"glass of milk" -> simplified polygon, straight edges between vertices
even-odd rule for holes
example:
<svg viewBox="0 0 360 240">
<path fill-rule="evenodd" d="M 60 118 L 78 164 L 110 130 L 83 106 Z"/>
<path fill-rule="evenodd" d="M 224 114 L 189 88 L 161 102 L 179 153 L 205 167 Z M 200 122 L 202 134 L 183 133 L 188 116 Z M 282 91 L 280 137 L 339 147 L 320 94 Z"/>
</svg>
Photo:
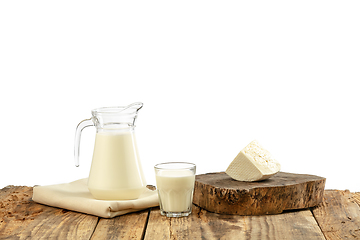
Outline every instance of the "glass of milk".
<svg viewBox="0 0 360 240">
<path fill-rule="evenodd" d="M 194 186 L 196 169 L 196 165 L 192 163 L 178 162 L 170 162 L 168 163 L 163 163 L 155 165 L 156 184 L 159 197 L 159 202 L 161 215 L 169 217 L 182 217 L 190 215 L 192 210 L 192 205 Z"/>
</svg>

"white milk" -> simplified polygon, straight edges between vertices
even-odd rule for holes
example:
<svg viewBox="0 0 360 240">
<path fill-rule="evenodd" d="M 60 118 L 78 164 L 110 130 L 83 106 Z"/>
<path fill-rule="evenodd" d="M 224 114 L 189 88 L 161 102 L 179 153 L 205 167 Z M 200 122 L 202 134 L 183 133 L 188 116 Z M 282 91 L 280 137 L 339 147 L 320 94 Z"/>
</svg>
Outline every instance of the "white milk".
<svg viewBox="0 0 360 240">
<path fill-rule="evenodd" d="M 135 137 L 133 132 L 117 133 L 98 132 L 96 136 L 93 157 L 88 183 L 88 187 L 91 193 L 96 199 L 109 200 L 119 200 L 134 199 L 138 198 L 140 194 L 144 192 L 146 184 L 143 172 L 139 160 Z"/>
<path fill-rule="evenodd" d="M 161 171 L 161 170 L 156 174 L 156 179 L 157 187 L 159 195 L 160 203 L 162 206 L 162 210 L 168 212 L 182 212 L 189 211 L 192 204 L 195 176 L 193 172 L 189 170 L 171 170 Z"/>
</svg>

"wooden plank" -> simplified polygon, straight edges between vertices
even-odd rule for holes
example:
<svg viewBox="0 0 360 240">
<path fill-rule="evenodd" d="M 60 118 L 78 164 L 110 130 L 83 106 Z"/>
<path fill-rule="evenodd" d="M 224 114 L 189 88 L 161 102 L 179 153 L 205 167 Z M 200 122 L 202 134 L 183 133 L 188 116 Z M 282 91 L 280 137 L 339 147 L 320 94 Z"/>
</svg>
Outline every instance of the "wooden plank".
<svg viewBox="0 0 360 240">
<path fill-rule="evenodd" d="M 163 216 L 161 216 L 159 208 L 151 208 L 150 213 L 144 238 L 144 239 L 151 240 L 156 239 L 161 240 L 166 239 L 170 239 L 170 231 L 171 227 L 170 222 L 171 224 L 170 219 Z"/>
<path fill-rule="evenodd" d="M 149 210 L 144 210 L 142 211 L 133 213 L 120 216 L 114 218 L 108 219 L 101 218 L 91 239 L 93 240 L 102 239 L 141 239 L 143 236 L 147 221 Z"/>
<path fill-rule="evenodd" d="M 325 240 L 324 236 L 317 224 L 310 210 L 301 210 L 285 212 L 281 214 L 260 216 L 252 216 L 246 217 L 247 225 L 246 235 L 248 239 L 300 239 L 306 240 L 313 239 Z"/>
<path fill-rule="evenodd" d="M 0 190 L 0 200 L 3 199 L 4 199 L 9 195 L 15 191 L 17 191 L 15 190 L 22 187 L 16 187 L 11 185 L 11 186 L 4 187 L 4 188 Z"/>
<path fill-rule="evenodd" d="M 352 193 L 353 195 L 353 197 L 356 203 L 360 206 L 360 192 L 355 192 L 357 193 Z"/>
<path fill-rule="evenodd" d="M 349 191 L 330 190 L 326 190 L 324 199 L 323 203 L 318 206 L 312 209 L 313 214 L 321 229 L 324 234 L 328 240 L 337 239 L 360 239 L 360 210 L 359 206 L 356 202 L 352 195 Z"/>
<path fill-rule="evenodd" d="M 98 217 L 69 211 L 63 209 L 55 208 L 36 203 L 31 200 L 32 194 L 32 187 L 13 187 L 5 188 L 0 190 L 1 201 L 0 204 L 0 238 L 5 238 L 26 239 L 30 238 L 35 239 L 51 239 L 55 238 L 64 239 L 89 239 L 93 232 L 96 226 Z"/>
<path fill-rule="evenodd" d="M 286 210 L 303 209 L 315 206 L 322 202 L 325 184 L 325 178 L 312 175 L 280 172 L 268 179 L 256 182 L 245 182 L 234 180 L 224 172 L 217 172 L 197 175 L 195 181 L 193 202 L 200 207 L 212 212 L 223 214 L 250 215 L 255 215 L 276 214 Z"/>
<path fill-rule="evenodd" d="M 168 218 L 161 216 L 159 208 L 154 209 L 151 211 L 145 235 L 145 239 L 151 240 L 152 239 L 271 239 L 319 239 L 323 240 L 325 239 L 310 210 L 294 211 L 276 215 L 256 216 L 247 216 L 229 215 L 212 213 L 193 205 L 193 212 L 189 217 L 177 218 Z"/>
</svg>

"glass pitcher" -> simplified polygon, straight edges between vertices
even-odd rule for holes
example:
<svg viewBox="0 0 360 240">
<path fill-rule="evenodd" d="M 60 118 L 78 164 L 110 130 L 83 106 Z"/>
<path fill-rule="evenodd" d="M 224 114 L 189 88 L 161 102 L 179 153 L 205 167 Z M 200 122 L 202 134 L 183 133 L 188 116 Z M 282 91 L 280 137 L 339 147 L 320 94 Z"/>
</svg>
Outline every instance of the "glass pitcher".
<svg viewBox="0 0 360 240">
<path fill-rule="evenodd" d="M 85 127 L 92 126 L 96 126 L 96 135 L 92 162 L 88 182 L 88 188 L 94 198 L 102 200 L 125 200 L 138 198 L 144 191 L 146 187 L 146 183 L 140 161 L 134 131 L 138 111 L 142 108 L 143 103 L 134 103 L 124 107 L 105 107 L 92 110 L 92 118 L 81 121 L 76 128 L 75 145 L 75 165 L 79 167 L 79 152 L 81 132 Z"/>
</svg>

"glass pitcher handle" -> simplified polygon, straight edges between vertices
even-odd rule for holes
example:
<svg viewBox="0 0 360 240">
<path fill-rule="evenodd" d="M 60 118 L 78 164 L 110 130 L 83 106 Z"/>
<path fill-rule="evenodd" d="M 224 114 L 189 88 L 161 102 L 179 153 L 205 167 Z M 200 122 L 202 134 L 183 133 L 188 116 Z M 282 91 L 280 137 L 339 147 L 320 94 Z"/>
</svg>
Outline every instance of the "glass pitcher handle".
<svg viewBox="0 0 360 240">
<path fill-rule="evenodd" d="M 78 125 L 76 129 L 75 138 L 74 150 L 75 162 L 75 166 L 78 167 L 79 165 L 79 161 L 80 147 L 80 143 L 81 133 L 82 131 L 85 127 L 94 126 L 92 119 L 86 119 L 82 121 L 78 124 Z"/>
</svg>

